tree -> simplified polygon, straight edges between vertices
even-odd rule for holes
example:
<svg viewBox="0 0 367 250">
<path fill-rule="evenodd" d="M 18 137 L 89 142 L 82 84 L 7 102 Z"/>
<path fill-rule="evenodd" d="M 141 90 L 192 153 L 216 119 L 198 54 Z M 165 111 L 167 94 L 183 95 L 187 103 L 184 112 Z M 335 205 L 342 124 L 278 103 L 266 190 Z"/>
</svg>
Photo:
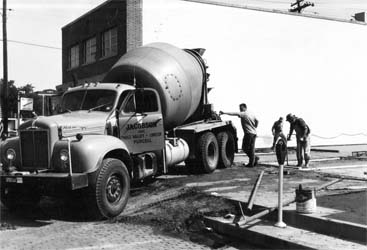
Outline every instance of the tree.
<svg viewBox="0 0 367 250">
<path fill-rule="evenodd" d="M 33 94 L 34 90 L 34 86 L 31 84 L 27 84 L 23 86 L 22 86 L 18 88 L 17 87 L 18 91 L 24 91 L 24 92 L 26 96 L 31 95 Z"/>
<path fill-rule="evenodd" d="M 7 114 L 8 112 L 8 117 L 14 117 L 14 113 L 15 115 L 17 112 L 17 94 L 18 92 L 13 80 L 9 80 L 11 81 L 8 81 L 8 97 L 7 95 L 8 101 L 8 107 Z M 3 84 L 3 79 L 1 79 L 1 83 Z M 1 96 L 2 98 L 4 97 L 2 96 Z"/>
<path fill-rule="evenodd" d="M 8 80 L 8 117 L 15 117 L 18 112 L 18 93 L 22 96 L 30 97 L 31 98 L 35 98 L 36 95 L 33 92 L 34 86 L 31 84 L 27 84 L 23 86 L 19 87 L 16 87 L 15 82 L 14 80 L 10 80 L 9 82 Z M 3 81 L 1 78 L 1 83 L 3 83 Z M 23 91 L 20 94 L 19 91 Z"/>
</svg>

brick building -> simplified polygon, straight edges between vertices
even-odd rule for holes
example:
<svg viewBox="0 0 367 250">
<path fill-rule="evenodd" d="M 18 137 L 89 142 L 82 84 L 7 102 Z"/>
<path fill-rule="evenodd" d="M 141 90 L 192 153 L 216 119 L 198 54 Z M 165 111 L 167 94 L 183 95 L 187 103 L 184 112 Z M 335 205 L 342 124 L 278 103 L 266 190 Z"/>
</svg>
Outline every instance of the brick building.
<svg viewBox="0 0 367 250">
<path fill-rule="evenodd" d="M 87 82 L 101 81 L 106 73 L 115 63 L 121 56 L 131 49 L 138 47 L 142 45 L 142 0 L 108 0 L 62 28 L 62 85 L 57 86 L 57 91 L 62 92 L 71 86 Z"/>
</svg>

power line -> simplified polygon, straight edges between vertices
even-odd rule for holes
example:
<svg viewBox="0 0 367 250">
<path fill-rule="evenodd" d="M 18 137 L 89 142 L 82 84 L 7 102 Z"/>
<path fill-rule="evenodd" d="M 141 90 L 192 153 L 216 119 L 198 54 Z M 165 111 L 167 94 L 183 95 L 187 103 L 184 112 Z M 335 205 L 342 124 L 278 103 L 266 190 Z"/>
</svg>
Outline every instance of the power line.
<svg viewBox="0 0 367 250">
<path fill-rule="evenodd" d="M 62 48 L 56 47 L 45 45 L 37 44 L 33 43 L 25 42 L 13 40 L 6 40 L 9 42 L 21 44 L 26 45 L 45 48 L 52 49 L 62 50 L 60 49 Z M 1 38 L 0 41 L 3 41 Z"/>
<path fill-rule="evenodd" d="M 311 136 L 318 137 L 316 138 L 323 139 L 335 139 L 342 136 L 347 136 L 351 137 L 358 136 L 367 136 L 367 134 L 362 132 L 360 133 L 350 134 L 346 133 L 342 133 L 338 135 L 330 137 L 318 136 L 320 135 L 312 134 L 311 132 Z"/>
<path fill-rule="evenodd" d="M 263 2 L 269 3 L 284 4 L 290 4 L 290 2 L 280 1 L 265 0 L 254 0 L 252 1 Z"/>
</svg>

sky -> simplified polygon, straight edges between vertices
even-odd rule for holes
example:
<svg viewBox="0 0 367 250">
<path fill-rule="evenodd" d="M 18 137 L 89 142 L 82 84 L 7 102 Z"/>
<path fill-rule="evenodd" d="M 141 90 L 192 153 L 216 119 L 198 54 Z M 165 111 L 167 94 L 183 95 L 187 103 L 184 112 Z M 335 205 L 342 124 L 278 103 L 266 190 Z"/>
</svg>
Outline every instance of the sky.
<svg viewBox="0 0 367 250">
<path fill-rule="evenodd" d="M 8 8 L 12 10 L 8 12 L 7 24 L 8 38 L 8 76 L 9 80 L 14 80 L 17 86 L 22 86 L 29 83 L 35 86 L 35 90 L 40 90 L 52 88 L 62 83 L 61 48 L 61 28 L 103 2 L 102 0 L 75 0 L 71 1 L 51 0 L 8 0 Z M 350 19 L 353 14 L 358 12 L 367 11 L 367 0 L 314 0 L 315 7 L 305 9 L 305 13 L 313 13 L 318 15 L 346 19 Z M 221 0 L 226 3 L 243 4 L 250 6 L 286 10 L 290 8 L 290 3 L 295 0 Z M 0 57 L 3 58 L 3 50 L 1 41 Z M 2 60 L 0 74 L 3 77 L 3 61 Z M 145 0 L 146 3 L 150 0 Z"/>
<path fill-rule="evenodd" d="M 344 133 L 349 135 L 364 133 L 362 137 L 338 137 L 336 141 L 312 141 L 319 145 L 366 142 L 367 134 L 367 119 L 362 115 L 367 94 L 365 80 L 365 56 L 367 52 L 367 26 L 347 23 L 246 10 L 238 8 L 229 8 L 178 0 L 145 0 L 143 4 L 143 44 L 158 41 L 171 43 L 182 48 L 191 48 L 201 46 L 207 49 L 204 56 L 208 62 L 211 75 L 209 86 L 214 87 L 209 96 L 215 110 L 236 111 L 237 105 L 245 99 L 260 121 L 258 145 L 267 146 L 271 141 L 270 129 L 275 119 L 290 112 L 295 113 L 311 124 L 313 134 L 331 138 Z M 61 28 L 105 1 L 99 0 L 75 0 L 66 2 L 59 0 L 8 0 L 8 7 L 12 9 L 8 14 L 8 44 L 9 80 L 15 80 L 17 87 L 30 83 L 38 90 L 53 88 L 62 83 L 61 48 Z M 367 0 L 315 0 L 315 7 L 306 9 L 304 13 L 349 20 L 353 14 L 367 10 Z M 291 0 L 212 0 L 232 4 L 283 10 L 289 9 Z M 312 86 L 303 90 L 304 98 L 294 94 L 292 87 L 297 86 Z M 285 98 L 276 98 L 273 93 L 279 93 L 279 84 L 284 91 Z M 232 118 L 236 127 L 240 128 L 239 119 Z M 216 40 L 219 31 L 222 37 L 231 38 Z M 41 45 L 45 47 L 27 45 L 26 43 Z M 300 97 L 306 101 L 300 102 Z M 230 99 L 223 98 L 231 95 Z M 232 89 L 239 89 L 233 93 Z"/>
</svg>

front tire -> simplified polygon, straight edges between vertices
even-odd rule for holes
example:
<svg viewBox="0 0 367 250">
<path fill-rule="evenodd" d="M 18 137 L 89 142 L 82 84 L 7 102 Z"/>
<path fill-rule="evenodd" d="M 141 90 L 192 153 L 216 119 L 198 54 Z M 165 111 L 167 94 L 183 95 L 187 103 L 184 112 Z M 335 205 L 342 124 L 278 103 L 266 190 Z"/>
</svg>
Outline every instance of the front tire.
<svg viewBox="0 0 367 250">
<path fill-rule="evenodd" d="M 233 164 L 235 151 L 235 142 L 232 133 L 228 132 L 220 132 L 217 136 L 217 138 L 219 146 L 219 167 L 222 168 L 227 168 L 231 166 Z"/>
<path fill-rule="evenodd" d="M 102 161 L 101 169 L 98 174 L 94 189 L 95 193 L 95 199 L 98 211 L 102 216 L 106 218 L 110 218 L 115 217 L 122 213 L 127 203 L 130 191 L 130 179 L 127 168 L 123 162 L 117 159 L 108 158 Z"/>
<path fill-rule="evenodd" d="M 219 158 L 219 151 L 218 144 L 217 140 L 215 136 L 212 132 L 205 132 L 199 139 L 199 158 L 202 165 L 202 170 L 206 173 L 210 173 L 214 171 L 217 167 Z"/>
</svg>

